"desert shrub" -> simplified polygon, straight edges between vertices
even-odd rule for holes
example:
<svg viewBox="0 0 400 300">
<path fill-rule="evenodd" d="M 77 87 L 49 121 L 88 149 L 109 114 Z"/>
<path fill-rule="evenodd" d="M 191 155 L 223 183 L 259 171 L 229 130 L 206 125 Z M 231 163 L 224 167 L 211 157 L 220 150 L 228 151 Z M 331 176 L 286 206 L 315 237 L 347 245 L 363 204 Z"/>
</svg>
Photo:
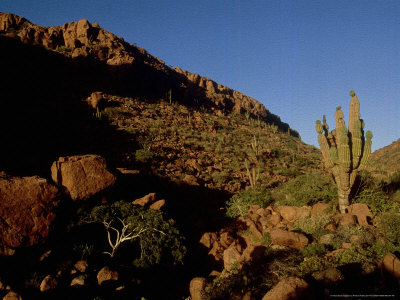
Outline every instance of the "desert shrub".
<svg viewBox="0 0 400 300">
<path fill-rule="evenodd" d="M 370 247 L 370 251 L 375 254 L 374 255 L 377 261 L 378 261 L 382 260 L 387 253 L 393 253 L 397 251 L 400 251 L 400 245 L 396 246 L 392 243 L 387 241 L 377 241 L 376 243 L 371 246 Z"/>
<path fill-rule="evenodd" d="M 356 225 L 344 225 L 339 227 L 336 231 L 332 240 L 332 246 L 336 249 L 340 249 L 344 241 L 346 243 L 350 242 L 350 238 L 353 236 L 357 236 L 358 237 L 357 244 L 361 246 L 362 245 L 371 245 L 375 243 L 375 238 L 373 234 L 364 228 L 360 226 Z"/>
<path fill-rule="evenodd" d="M 231 299 L 233 294 L 243 294 L 245 288 L 247 284 L 247 276 L 243 272 L 239 270 L 235 270 L 235 272 L 227 272 L 225 269 L 220 275 L 216 277 L 213 281 L 206 286 L 204 295 L 205 299 Z"/>
<path fill-rule="evenodd" d="M 86 260 L 94 254 L 94 245 L 86 243 L 81 243 L 83 244 L 77 244 L 73 245 L 73 252 L 82 260 Z"/>
<path fill-rule="evenodd" d="M 371 251 L 371 248 L 354 247 L 350 249 L 346 249 L 337 253 L 334 257 L 332 262 L 335 267 L 339 267 L 351 264 L 357 264 L 361 266 L 364 272 L 369 273 L 375 270 L 376 258 Z"/>
<path fill-rule="evenodd" d="M 379 221 L 379 225 L 387 240 L 388 240 L 396 246 L 400 245 L 400 213 L 388 212 L 381 215 L 380 214 Z"/>
<path fill-rule="evenodd" d="M 392 204 L 388 202 L 388 197 L 383 191 L 379 191 L 368 188 L 365 188 L 355 197 L 353 202 L 358 203 L 362 203 L 367 204 L 374 216 L 375 215 L 385 211 L 391 208 Z"/>
<path fill-rule="evenodd" d="M 139 257 L 134 259 L 133 263 L 137 266 L 144 266 L 159 263 L 163 257 L 168 256 L 173 258 L 174 262 L 182 262 L 186 249 L 183 245 L 183 238 L 174 224 L 175 222 L 171 219 L 166 219 L 163 212 L 145 208 L 134 205 L 128 202 L 119 201 L 112 204 L 111 206 L 107 205 L 95 206 L 89 213 L 82 216 L 80 223 L 101 223 L 104 227 L 109 249 L 106 253 L 113 258 L 122 244 L 134 244 L 134 249 L 140 248 Z"/>
<path fill-rule="evenodd" d="M 153 157 L 153 153 L 144 149 L 139 149 L 135 151 L 135 157 L 136 161 L 142 162 L 146 162 L 152 159 Z"/>
<path fill-rule="evenodd" d="M 260 205 L 262 208 L 268 205 L 272 202 L 269 191 L 265 189 L 248 189 L 250 190 L 245 190 L 231 197 L 226 204 L 226 215 L 231 218 L 235 218 L 239 216 L 243 217 L 247 215 L 247 211 L 250 205 Z"/>
<path fill-rule="evenodd" d="M 215 182 L 217 186 L 221 186 L 229 180 L 230 174 L 228 172 L 224 171 L 220 172 L 216 172 L 212 173 L 212 177 L 214 182 Z"/>
<path fill-rule="evenodd" d="M 357 179 L 356 188 L 353 202 L 358 203 L 364 203 L 368 205 L 370 209 L 374 216 L 380 213 L 387 211 L 398 211 L 398 204 L 393 201 L 389 201 L 389 195 L 384 191 L 386 188 L 384 183 L 373 178 L 370 173 L 366 171 L 361 171 Z"/>
<path fill-rule="evenodd" d="M 323 255 L 327 253 L 327 250 L 324 244 L 317 243 L 313 243 L 308 245 L 299 251 L 303 254 L 304 257 L 308 257 L 317 256 Z"/>
<path fill-rule="evenodd" d="M 301 175 L 290 181 L 284 186 L 282 192 L 288 195 L 289 197 L 279 202 L 282 205 L 301 206 L 308 205 L 312 205 L 319 202 L 324 202 L 326 203 L 337 197 L 337 188 L 330 177 L 325 176 L 318 172 L 312 172 L 307 174 Z"/>
<path fill-rule="evenodd" d="M 324 270 L 330 267 L 330 263 L 329 262 L 325 257 L 321 256 L 311 256 L 313 257 L 308 257 L 303 260 L 299 265 L 298 269 L 296 270 L 297 276 L 302 277 L 303 277 L 308 274 L 315 272 Z"/>
<path fill-rule="evenodd" d="M 323 228 L 331 221 L 331 218 L 327 215 L 322 215 L 320 216 L 314 216 L 310 217 L 302 218 L 295 222 L 295 223 L 292 228 L 292 230 L 298 230 L 303 232 L 304 233 L 311 235 L 316 239 L 317 239 L 327 231 Z"/>
</svg>

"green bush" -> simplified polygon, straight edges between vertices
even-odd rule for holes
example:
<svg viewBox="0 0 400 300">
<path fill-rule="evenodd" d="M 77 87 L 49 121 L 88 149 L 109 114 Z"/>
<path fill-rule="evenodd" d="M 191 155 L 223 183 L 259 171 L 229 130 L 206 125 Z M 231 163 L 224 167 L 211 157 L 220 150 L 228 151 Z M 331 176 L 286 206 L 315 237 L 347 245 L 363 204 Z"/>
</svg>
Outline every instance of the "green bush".
<svg viewBox="0 0 400 300">
<path fill-rule="evenodd" d="M 388 240 L 396 246 L 400 245 L 400 213 L 388 212 L 381 215 L 380 214 L 379 221 L 379 225 L 385 236 L 387 240 Z"/>
<path fill-rule="evenodd" d="M 331 217 L 327 215 L 323 215 L 319 216 L 315 216 L 303 218 L 300 219 L 293 225 L 292 230 L 298 230 L 304 233 L 311 235 L 316 239 L 317 239 L 327 231 L 323 228 L 331 221 Z"/>
<path fill-rule="evenodd" d="M 326 203 L 332 200 L 337 198 L 337 188 L 332 179 L 318 172 L 312 172 L 307 174 L 301 175 L 290 181 L 284 186 L 282 192 L 288 195 L 287 199 L 280 201 L 280 205 L 301 206 L 308 205 L 312 205 L 319 202 L 324 202 Z"/>
<path fill-rule="evenodd" d="M 298 269 L 296 270 L 297 276 L 302 277 L 306 276 L 304 275 L 310 274 L 314 272 L 321 271 L 331 267 L 330 263 L 325 257 L 321 256 L 311 256 L 313 257 L 305 258 L 303 262 L 300 263 Z"/>
<path fill-rule="evenodd" d="M 183 245 L 183 238 L 179 233 L 178 229 L 174 226 L 174 220 L 165 218 L 163 212 L 141 207 L 128 202 L 119 201 L 112 204 L 111 206 L 107 205 L 96 206 L 87 214 L 81 217 L 80 224 L 91 223 L 99 223 L 103 225 L 105 229 L 105 240 L 107 240 L 109 251 L 105 252 L 113 258 L 122 244 L 133 244 L 135 248 L 140 249 L 138 257 L 133 260 L 134 265 L 139 266 L 146 266 L 160 262 L 163 257 L 168 256 L 172 257 L 175 262 L 182 262 L 187 249 Z"/>
<path fill-rule="evenodd" d="M 313 243 L 308 245 L 299 251 L 304 255 L 302 256 L 306 257 L 319 256 L 323 255 L 327 253 L 327 249 L 326 249 L 325 245 L 317 243 Z"/>
<path fill-rule="evenodd" d="M 348 243 L 352 241 L 350 239 L 353 235 L 358 237 L 357 243 L 359 246 L 366 245 L 373 245 L 375 242 L 375 238 L 373 234 L 369 231 L 361 226 L 355 225 L 343 225 L 338 228 L 335 233 L 333 238 L 332 245 L 335 249 L 341 248 L 344 242 Z"/>
<path fill-rule="evenodd" d="M 136 161 L 142 162 L 146 162 L 152 159 L 153 157 L 153 153 L 151 151 L 143 150 L 145 149 L 140 149 L 135 151 L 135 157 Z"/>
<path fill-rule="evenodd" d="M 249 190 L 245 190 L 238 194 L 234 195 L 230 199 L 226 204 L 226 215 L 231 218 L 235 218 L 239 216 L 246 217 L 249 206 L 254 205 L 258 205 L 262 207 L 269 205 L 272 201 L 269 190 L 263 189 L 251 189 Z"/>
</svg>

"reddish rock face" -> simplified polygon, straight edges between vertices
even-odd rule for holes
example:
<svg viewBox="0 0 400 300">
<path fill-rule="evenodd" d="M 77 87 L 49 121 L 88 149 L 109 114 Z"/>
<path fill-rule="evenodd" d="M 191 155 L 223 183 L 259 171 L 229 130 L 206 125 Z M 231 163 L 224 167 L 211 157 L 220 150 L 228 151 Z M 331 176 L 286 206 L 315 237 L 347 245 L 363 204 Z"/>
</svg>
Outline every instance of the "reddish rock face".
<svg viewBox="0 0 400 300">
<path fill-rule="evenodd" d="M 58 202 L 57 198 L 59 193 L 58 188 L 50 184 L 44 179 L 36 176 L 32 177 L 14 177 L 8 176 L 4 173 L 0 173 L 0 254 L 10 255 L 13 254 L 15 248 L 31 246 L 45 241 L 49 233 L 51 225 L 55 217 L 53 211 Z"/>
<path fill-rule="evenodd" d="M 98 155 L 85 155 L 81 156 L 61 157 L 51 165 L 51 175 L 53 180 L 57 185 L 65 187 L 73 200 L 78 200 L 87 198 L 101 191 L 114 184 L 116 180 L 116 176 L 109 172 L 106 168 L 106 164 L 105 159 Z"/>
</svg>

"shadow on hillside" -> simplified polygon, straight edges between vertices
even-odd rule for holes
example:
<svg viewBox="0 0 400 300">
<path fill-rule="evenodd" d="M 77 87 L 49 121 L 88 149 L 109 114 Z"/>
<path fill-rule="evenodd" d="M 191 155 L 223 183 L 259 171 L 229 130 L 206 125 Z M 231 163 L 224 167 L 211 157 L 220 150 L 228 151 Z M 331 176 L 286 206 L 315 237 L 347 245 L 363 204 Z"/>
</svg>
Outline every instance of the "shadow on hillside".
<svg viewBox="0 0 400 300">
<path fill-rule="evenodd" d="M 87 104 L 82 101 L 94 91 L 101 91 L 108 94 L 126 97 L 139 97 L 149 102 L 164 98 L 167 91 L 172 90 L 174 100 L 178 99 L 183 104 L 189 106 L 203 106 L 209 109 L 217 105 L 208 98 L 204 89 L 198 87 L 192 90 L 185 88 L 186 77 L 170 69 L 158 70 L 140 60 L 140 56 L 131 65 L 111 66 L 89 57 L 68 58 L 56 52 L 47 50 L 40 46 L 30 46 L 8 37 L 0 36 L 0 47 L 1 51 L 0 62 L 1 71 L 0 86 L 0 139 L 2 144 L 0 156 L 0 169 L 16 175 L 37 175 L 45 176 L 50 164 L 60 156 L 87 153 L 97 153 L 106 157 L 109 162 L 117 161 L 118 154 L 122 152 L 118 148 L 124 146 L 131 137 L 116 130 L 107 124 L 93 120 L 92 112 L 88 111 Z M 283 130 L 287 130 L 287 125 L 273 118 L 276 124 L 281 124 Z"/>
</svg>

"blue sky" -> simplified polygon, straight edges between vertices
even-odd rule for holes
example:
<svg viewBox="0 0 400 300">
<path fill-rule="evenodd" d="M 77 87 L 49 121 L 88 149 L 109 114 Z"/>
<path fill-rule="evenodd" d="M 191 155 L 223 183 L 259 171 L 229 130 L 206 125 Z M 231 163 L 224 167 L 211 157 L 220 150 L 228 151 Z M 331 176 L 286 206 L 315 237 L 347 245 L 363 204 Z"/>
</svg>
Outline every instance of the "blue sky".
<svg viewBox="0 0 400 300">
<path fill-rule="evenodd" d="M 344 113 L 348 115 L 349 91 L 354 88 L 361 102 L 361 117 L 366 121 L 366 129 L 374 131 L 373 151 L 400 139 L 400 1 L 339 0 L 303 1 L 278 0 L 274 1 L 173 0 L 81 1 L 70 0 L 55 1 L 1 0 L 0 11 L 13 13 L 23 16 L 34 23 L 45 26 L 54 26 L 85 18 L 92 22 L 98 22 L 100 26 L 132 43 L 147 49 L 149 53 L 162 59 L 170 66 L 176 66 L 212 79 L 259 100 L 273 113 L 278 115 L 293 128 L 299 131 L 303 141 L 317 146 L 317 135 L 315 131 L 315 120 L 326 114 L 330 128 L 334 127 L 333 114 L 337 106 L 342 106 Z"/>
</svg>

